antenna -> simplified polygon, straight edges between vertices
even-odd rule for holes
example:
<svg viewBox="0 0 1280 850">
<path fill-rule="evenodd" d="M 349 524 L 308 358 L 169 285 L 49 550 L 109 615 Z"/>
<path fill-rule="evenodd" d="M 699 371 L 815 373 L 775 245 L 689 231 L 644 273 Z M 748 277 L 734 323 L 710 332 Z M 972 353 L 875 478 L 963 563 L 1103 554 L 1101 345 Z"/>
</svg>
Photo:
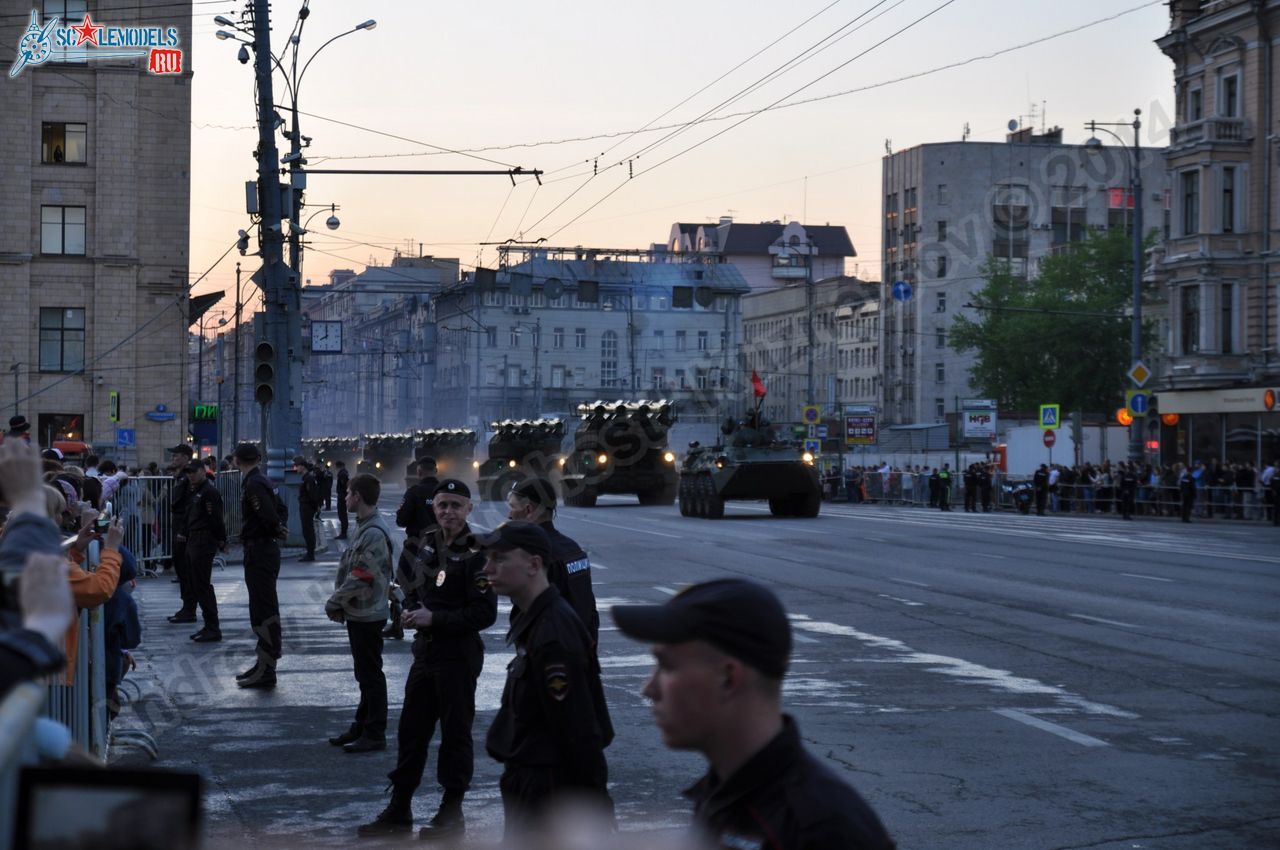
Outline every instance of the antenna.
<svg viewBox="0 0 1280 850">
<path fill-rule="evenodd" d="M 970 123 L 966 121 L 964 127 L 962 137 L 962 142 L 966 142 L 971 134 Z"/>
<path fill-rule="evenodd" d="M 885 140 L 885 149 L 886 155 L 892 155 L 893 151 L 892 150 L 891 139 L 887 138 Z"/>
</svg>

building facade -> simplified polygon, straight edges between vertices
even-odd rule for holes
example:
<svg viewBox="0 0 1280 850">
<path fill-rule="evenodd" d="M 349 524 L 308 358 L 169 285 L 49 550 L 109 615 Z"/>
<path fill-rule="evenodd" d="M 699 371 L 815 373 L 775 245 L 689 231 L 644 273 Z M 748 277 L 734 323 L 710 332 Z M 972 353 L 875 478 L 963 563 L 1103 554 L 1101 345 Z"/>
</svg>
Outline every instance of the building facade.
<svg viewBox="0 0 1280 850">
<path fill-rule="evenodd" d="M 843 404 L 870 408 L 878 412 L 883 408 L 882 389 L 882 371 L 880 359 L 880 319 L 881 297 L 879 284 L 858 282 L 853 288 L 854 298 L 836 309 L 835 317 L 837 344 L 837 396 Z"/>
<path fill-rule="evenodd" d="M 796 279 L 818 280 L 841 276 L 845 273 L 846 261 L 857 255 L 845 227 L 826 225 L 803 225 L 797 222 L 735 223 L 731 217 L 722 217 L 717 224 L 676 223 L 671 226 L 665 249 L 682 261 L 694 260 L 708 264 L 733 264 L 753 291 L 769 290 Z"/>
<path fill-rule="evenodd" d="M 147 58 L 89 59 L 56 49 L 50 62 L 25 68 L 1 84 L 0 189 L 6 208 L 0 223 L 0 290 L 6 302 L 6 333 L 0 337 L 0 359 L 14 400 L 9 415 L 22 414 L 32 423 L 33 438 L 46 445 L 56 439 L 84 440 L 130 464 L 164 459 L 166 448 L 185 438 L 187 335 L 188 324 L 191 77 L 191 3 L 172 3 L 159 15 L 141 6 L 112 8 L 97 23 L 118 26 L 176 26 L 182 51 L 181 73 L 149 74 Z M 0 44 L 18 46 L 35 7 L 43 23 L 55 16 L 79 24 L 87 13 L 83 0 L 36 3 L 5 0 L 0 3 Z M 132 447 L 116 449 L 119 428 Z"/>
<path fill-rule="evenodd" d="M 1153 274 L 1168 311 L 1160 333 L 1165 347 L 1155 386 L 1160 412 L 1169 418 L 1161 428 L 1161 455 L 1166 462 L 1220 461 L 1264 463 L 1280 456 L 1280 411 L 1274 411 L 1276 387 L 1280 386 L 1276 284 L 1280 281 L 1280 262 L 1276 257 L 1276 123 L 1279 105 L 1275 83 L 1277 42 L 1280 37 L 1280 3 L 1275 0 L 1174 0 L 1170 5 L 1171 29 L 1155 43 L 1173 61 L 1177 115 L 1165 161 L 1172 190 L 1170 231 L 1158 255 Z"/>
<path fill-rule="evenodd" d="M 1016 274 L 1033 279 L 1042 259 L 1084 239 L 1090 230 L 1130 226 L 1133 202 L 1128 189 L 1131 156 L 1117 143 L 1098 147 L 1063 143 L 1060 128 L 1041 135 L 1024 129 L 1010 134 L 1005 143 L 964 142 L 924 144 L 883 158 L 882 333 L 884 419 L 899 424 L 943 422 L 954 415 L 956 401 L 979 393 L 968 381 L 975 353 L 958 353 L 949 344 L 949 329 L 959 314 L 976 320 L 975 312 L 966 306 L 985 285 L 983 270 L 989 258 L 1001 260 Z M 1161 149 L 1142 149 L 1140 166 L 1144 188 L 1142 200 L 1146 229 L 1163 228 L 1167 183 Z"/>
</svg>

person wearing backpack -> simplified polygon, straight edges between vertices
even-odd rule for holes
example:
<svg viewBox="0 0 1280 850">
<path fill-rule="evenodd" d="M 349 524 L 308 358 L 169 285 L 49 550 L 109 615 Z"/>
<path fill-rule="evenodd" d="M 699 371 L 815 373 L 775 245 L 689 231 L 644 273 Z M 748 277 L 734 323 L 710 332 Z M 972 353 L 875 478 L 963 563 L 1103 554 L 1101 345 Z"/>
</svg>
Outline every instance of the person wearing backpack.
<svg viewBox="0 0 1280 850">
<path fill-rule="evenodd" d="M 276 667 L 282 652 L 282 632 L 276 584 L 280 568 L 280 541 L 287 537 L 287 509 L 274 486 L 260 468 L 261 452 L 255 444 L 245 442 L 235 449 L 234 462 L 241 475 L 243 523 L 241 537 L 244 553 L 244 571 L 249 600 L 250 622 L 257 639 L 255 664 L 237 676 L 237 684 L 244 688 L 274 688 L 276 684 Z"/>
<path fill-rule="evenodd" d="M 299 511 L 306 551 L 303 557 L 299 558 L 299 562 L 315 562 L 316 537 L 315 524 L 323 499 L 323 488 L 315 467 L 309 463 L 301 456 L 296 456 L 293 460 L 295 471 L 301 473 L 302 477 L 299 490 Z"/>
</svg>

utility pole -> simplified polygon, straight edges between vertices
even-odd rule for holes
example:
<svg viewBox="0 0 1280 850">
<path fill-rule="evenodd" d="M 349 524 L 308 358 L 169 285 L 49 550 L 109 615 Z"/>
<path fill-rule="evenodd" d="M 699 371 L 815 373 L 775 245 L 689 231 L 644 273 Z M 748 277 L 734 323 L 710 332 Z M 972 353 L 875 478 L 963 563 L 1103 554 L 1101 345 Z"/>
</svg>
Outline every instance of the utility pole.
<svg viewBox="0 0 1280 850">
<path fill-rule="evenodd" d="M 816 403 L 815 388 L 814 316 L 816 309 L 813 275 L 813 243 L 810 238 L 807 243 L 805 270 L 807 338 L 807 372 L 806 405 L 812 406 Z"/>
<path fill-rule="evenodd" d="M 240 323 L 243 306 L 241 286 L 241 264 L 236 262 L 236 292 L 234 336 L 233 366 L 234 372 L 232 394 L 232 407 L 233 411 L 231 448 L 239 445 L 239 433 L 238 429 L 239 421 L 240 375 L 241 346 Z"/>
<path fill-rule="evenodd" d="M 20 390 L 19 392 L 20 370 L 21 363 L 15 362 L 9 369 L 13 373 L 14 389 L 14 398 L 13 415 L 17 417 L 18 413 Z"/>
<path fill-rule="evenodd" d="M 540 366 L 541 324 L 541 316 L 536 318 L 533 340 L 534 353 L 534 395 L 535 405 L 534 418 L 539 418 L 542 410 L 542 388 Z"/>
</svg>

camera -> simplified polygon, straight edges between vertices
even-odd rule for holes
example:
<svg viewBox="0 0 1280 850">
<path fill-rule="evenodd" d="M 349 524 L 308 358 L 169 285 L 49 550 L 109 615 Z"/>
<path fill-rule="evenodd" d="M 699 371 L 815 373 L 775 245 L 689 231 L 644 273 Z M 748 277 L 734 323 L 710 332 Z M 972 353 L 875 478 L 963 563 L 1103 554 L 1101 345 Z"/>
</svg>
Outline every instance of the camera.
<svg viewBox="0 0 1280 850">
<path fill-rule="evenodd" d="M 398 583 L 392 582 L 390 585 L 390 593 L 397 603 L 403 605 L 406 599 L 406 595 Z"/>
<path fill-rule="evenodd" d="M 112 514 L 113 506 L 111 502 L 107 502 L 102 512 L 96 519 L 94 525 L 95 531 L 99 533 L 104 533 L 109 529 L 112 519 Z"/>
</svg>

